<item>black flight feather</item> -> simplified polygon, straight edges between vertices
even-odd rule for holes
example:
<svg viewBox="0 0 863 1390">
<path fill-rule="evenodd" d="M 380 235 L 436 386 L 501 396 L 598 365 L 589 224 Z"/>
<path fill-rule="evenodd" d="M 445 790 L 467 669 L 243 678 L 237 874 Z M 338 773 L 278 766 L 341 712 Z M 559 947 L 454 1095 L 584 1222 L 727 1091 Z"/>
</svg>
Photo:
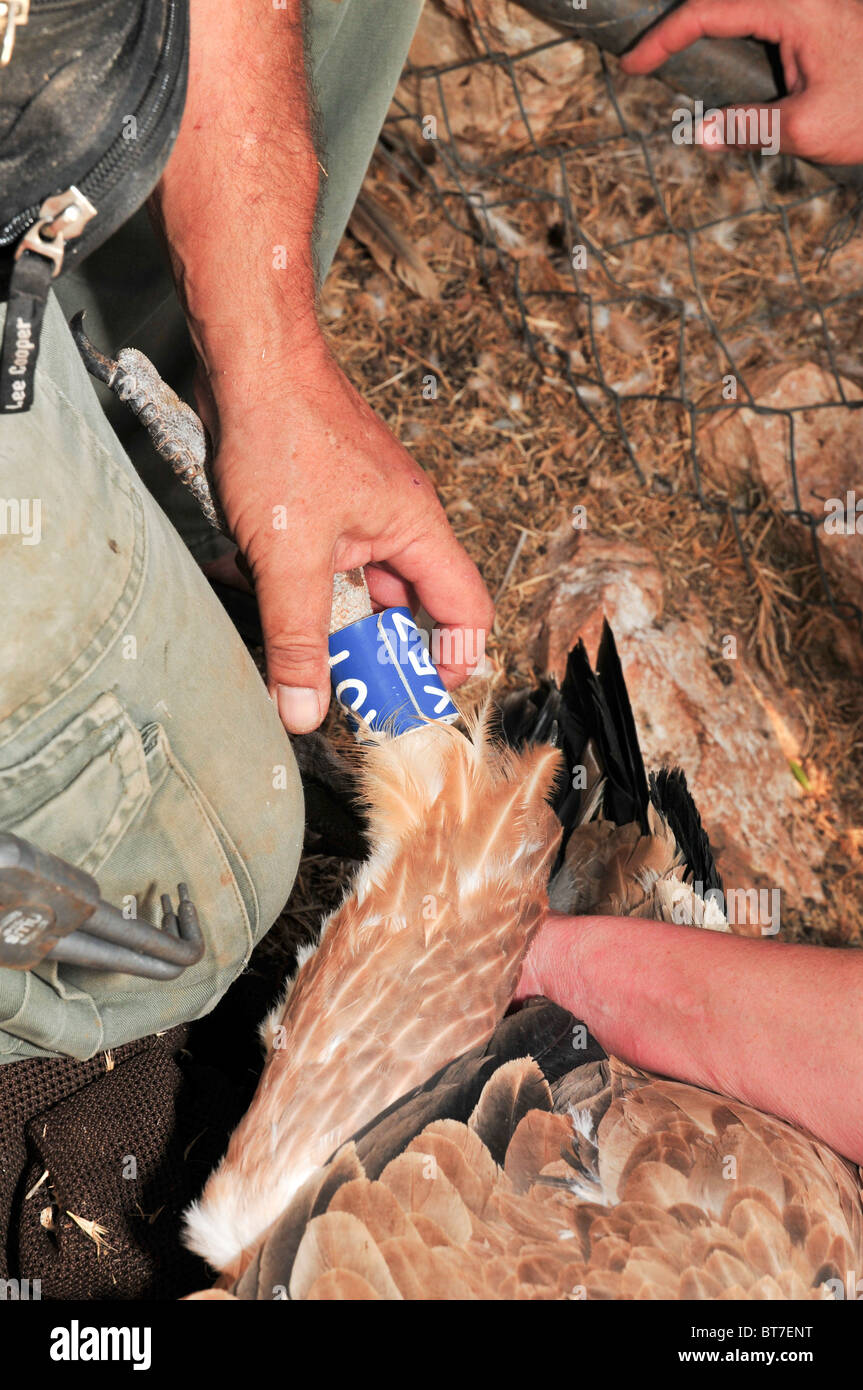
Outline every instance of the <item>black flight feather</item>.
<svg viewBox="0 0 863 1390">
<path fill-rule="evenodd" d="M 597 658 L 597 676 L 604 700 L 604 727 L 610 726 L 615 739 L 610 746 L 616 755 L 613 761 L 603 763 L 608 781 L 605 792 L 604 811 L 607 818 L 620 825 L 638 821 L 644 834 L 648 832 L 647 810 L 649 799 L 647 780 L 633 714 L 622 668 L 611 628 L 605 620 Z"/>
<path fill-rule="evenodd" d="M 694 882 L 702 884 L 702 895 L 709 889 L 724 890 L 707 833 L 703 827 L 699 813 L 688 787 L 684 772 L 679 768 L 664 768 L 658 773 L 650 773 L 650 800 L 669 824 L 679 848 L 684 856 L 688 872 Z"/>
<path fill-rule="evenodd" d="M 552 876 L 561 865 L 569 836 L 582 817 L 584 795 L 581 788 L 573 785 L 575 769 L 583 765 L 588 743 L 592 743 L 606 779 L 602 809 L 605 818 L 619 825 L 638 822 L 644 834 L 648 832 L 647 814 L 649 802 L 663 815 L 674 833 L 692 880 L 721 890 L 722 884 L 710 843 L 681 769 L 664 769 L 646 778 L 635 722 L 614 637 L 607 621 L 603 627 L 595 673 L 581 641 L 570 651 L 561 688 L 546 677 L 534 691 L 520 691 L 506 697 L 501 712 L 503 737 L 514 747 L 546 741 L 563 749 L 566 771 L 553 795 L 552 804 L 565 832 Z"/>
<path fill-rule="evenodd" d="M 583 802 L 582 787 L 573 784 L 576 770 L 584 765 L 588 744 L 592 743 L 606 780 L 603 808 L 604 816 L 618 825 L 638 821 L 646 834 L 648 797 L 647 781 L 621 665 L 609 624 L 604 625 L 595 674 L 582 640 L 569 653 L 563 681 L 559 691 L 553 681 L 545 678 L 533 692 L 522 691 L 506 697 L 502 707 L 502 727 L 505 740 L 516 748 L 539 742 L 552 742 L 564 752 L 566 775 L 554 794 L 553 806 L 564 828 L 563 852 L 569 833 L 579 821 Z"/>
</svg>

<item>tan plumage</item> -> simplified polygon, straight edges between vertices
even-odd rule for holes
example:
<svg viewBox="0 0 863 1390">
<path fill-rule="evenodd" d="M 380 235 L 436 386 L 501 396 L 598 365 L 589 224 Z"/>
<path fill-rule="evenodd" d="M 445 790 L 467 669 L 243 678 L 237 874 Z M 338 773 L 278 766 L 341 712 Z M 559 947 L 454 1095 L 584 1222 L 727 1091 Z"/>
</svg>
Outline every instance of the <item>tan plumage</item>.
<svg viewBox="0 0 863 1390">
<path fill-rule="evenodd" d="M 439 1119 L 428 1125 L 370 1182 L 351 1144 L 333 1161 L 335 1190 L 321 1202 L 302 1193 L 276 1224 L 233 1292 L 240 1298 L 272 1298 L 282 1287 L 292 1299 L 602 1299 L 613 1298 L 818 1299 L 831 1296 L 824 1281 L 859 1267 L 863 1236 L 859 1192 L 850 1167 L 785 1123 L 692 1087 L 645 1076 L 614 1061 L 587 1066 L 577 1107 L 549 1088 L 535 1062 L 523 1059 L 500 1068 L 488 1082 L 468 1124 Z M 573 1130 L 594 1133 L 593 1163 L 582 1169 L 574 1157 Z M 532 1107 L 522 1114 L 512 1097 L 526 1087 L 532 1094 Z M 505 1132 L 509 1135 L 502 1167 L 489 1151 Z M 585 1112 L 599 1104 L 599 1130 L 584 1122 Z M 482 1115 L 498 1118 L 484 1134 Z M 322 1174 L 309 1184 L 318 1193 Z"/>
<path fill-rule="evenodd" d="M 672 830 L 653 805 L 648 807 L 649 834 L 643 834 L 637 822 L 619 826 L 598 816 L 585 824 L 570 838 L 562 866 L 550 890 L 549 903 L 553 910 L 572 915 L 635 916 L 682 922 L 723 931 L 730 929 L 714 902 L 697 897 L 685 879 L 685 862 Z"/>
<path fill-rule="evenodd" d="M 340 909 L 324 925 L 320 947 L 303 963 L 282 1007 L 264 1025 L 269 1056 L 251 1108 L 232 1138 L 226 1157 L 188 1217 L 189 1243 L 219 1269 L 236 1271 L 304 1181 L 349 1135 L 448 1060 L 488 1036 L 510 1001 L 528 942 L 544 911 L 549 868 L 560 830 L 546 799 L 560 760 L 554 749 L 540 746 L 522 754 L 492 747 L 481 725 L 468 738 L 446 725 L 432 725 L 394 741 L 380 740 L 367 753 L 362 781 L 370 810 L 371 852 Z"/>
<path fill-rule="evenodd" d="M 646 1075 L 603 1055 L 573 1017 L 543 1000 L 503 1020 L 524 950 L 543 909 L 545 879 L 559 836 L 544 800 L 558 761 L 545 745 L 517 755 L 491 749 L 481 727 L 469 742 L 451 729 L 430 728 L 371 749 L 364 778 L 373 851 L 342 907 L 329 921 L 318 954 L 307 960 L 266 1032 L 272 1046 L 255 1099 L 189 1222 L 192 1246 L 223 1271 L 222 1286 L 239 1298 L 345 1299 L 820 1298 L 863 1261 L 863 1214 L 859 1178 L 850 1164 L 793 1126 L 700 1088 Z M 696 922 L 724 928 L 724 921 L 694 894 L 687 860 L 712 863 L 696 814 L 687 827 L 696 849 L 679 844 L 667 814 L 637 802 L 641 820 L 603 820 L 604 791 L 594 738 L 582 756 L 595 769 L 551 893 L 560 910 L 670 916 L 683 894 Z M 629 805 L 622 766 L 640 767 L 640 756 L 616 750 L 619 805 Z M 676 815 L 686 817 L 685 785 L 676 784 Z"/>
</svg>

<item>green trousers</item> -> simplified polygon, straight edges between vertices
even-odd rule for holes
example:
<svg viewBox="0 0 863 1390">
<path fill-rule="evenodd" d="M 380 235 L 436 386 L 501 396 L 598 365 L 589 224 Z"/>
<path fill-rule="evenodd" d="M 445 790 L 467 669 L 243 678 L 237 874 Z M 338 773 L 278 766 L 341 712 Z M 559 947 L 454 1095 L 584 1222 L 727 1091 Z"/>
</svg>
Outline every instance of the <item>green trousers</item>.
<svg viewBox="0 0 863 1390">
<path fill-rule="evenodd" d="M 249 655 L 197 567 L 223 546 L 133 422 L 100 397 L 78 358 L 66 321 L 83 306 L 92 340 L 112 354 L 124 343 L 143 348 L 178 389 L 190 380 L 191 352 L 166 269 L 142 212 L 75 273 L 63 278 L 46 311 L 33 409 L 23 417 L 0 417 L 0 826 L 96 875 L 106 900 L 157 924 L 159 896 L 186 881 L 198 908 L 208 949 L 203 960 L 169 984 L 53 963 L 25 973 L 0 967 L 0 1062 L 59 1053 L 81 1058 L 202 1015 L 216 1004 L 284 905 L 295 877 L 303 836 L 302 792 L 290 745 Z M 321 277 L 329 268 L 364 175 L 421 10 L 420 0 L 310 0 L 310 58 L 321 118 L 327 174 L 317 249 Z"/>
</svg>

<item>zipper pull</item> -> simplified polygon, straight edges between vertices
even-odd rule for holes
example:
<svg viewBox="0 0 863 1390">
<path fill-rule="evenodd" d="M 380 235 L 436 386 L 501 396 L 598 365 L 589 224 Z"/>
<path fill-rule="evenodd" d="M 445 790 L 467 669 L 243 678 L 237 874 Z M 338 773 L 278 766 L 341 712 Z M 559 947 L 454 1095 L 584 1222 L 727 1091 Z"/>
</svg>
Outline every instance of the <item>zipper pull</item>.
<svg viewBox="0 0 863 1390">
<path fill-rule="evenodd" d="M 35 373 L 43 316 L 52 279 L 60 273 L 65 253 L 66 242 L 78 236 L 97 210 L 79 190 L 73 186 L 62 193 L 50 196 L 41 206 L 38 218 L 23 235 L 15 251 L 0 358 L 0 414 L 28 412 L 33 402 Z"/>
<path fill-rule="evenodd" d="M 24 234 L 15 251 L 15 261 L 19 260 L 27 250 L 52 261 L 52 278 L 60 273 L 65 252 L 65 242 L 79 236 L 85 225 L 96 215 L 97 210 L 74 185 L 62 193 L 50 196 L 41 205 L 38 218 Z"/>
<path fill-rule="evenodd" d="M 16 27 L 28 25 L 30 0 L 0 0 L 0 66 L 6 66 L 11 58 L 16 36 Z"/>
</svg>

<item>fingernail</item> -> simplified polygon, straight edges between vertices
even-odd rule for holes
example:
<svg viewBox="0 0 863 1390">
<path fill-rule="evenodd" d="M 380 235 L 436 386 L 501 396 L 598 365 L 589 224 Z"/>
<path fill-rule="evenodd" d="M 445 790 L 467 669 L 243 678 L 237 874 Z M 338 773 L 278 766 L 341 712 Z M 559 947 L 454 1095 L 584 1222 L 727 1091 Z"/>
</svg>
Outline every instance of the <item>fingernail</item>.
<svg viewBox="0 0 863 1390">
<path fill-rule="evenodd" d="M 321 703 L 317 690 L 310 688 L 296 687 L 279 684 L 276 688 L 279 714 L 282 721 L 291 732 L 298 733 L 312 732 L 321 723 L 322 713 Z"/>
</svg>

